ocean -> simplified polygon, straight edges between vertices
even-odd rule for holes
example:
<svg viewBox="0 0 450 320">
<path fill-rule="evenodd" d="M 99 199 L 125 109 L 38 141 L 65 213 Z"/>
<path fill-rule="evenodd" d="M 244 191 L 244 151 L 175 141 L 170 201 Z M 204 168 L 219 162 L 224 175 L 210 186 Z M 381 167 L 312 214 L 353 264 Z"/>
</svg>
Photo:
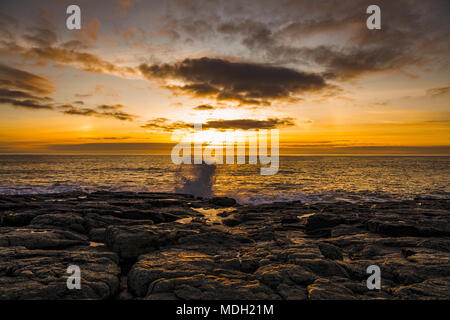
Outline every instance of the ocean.
<svg viewBox="0 0 450 320">
<path fill-rule="evenodd" d="M 301 200 L 308 203 L 344 201 L 356 202 L 361 201 L 383 201 L 412 199 L 419 197 L 448 199 L 450 195 L 450 157 L 404 156 L 281 156 L 278 174 L 271 176 L 261 176 L 258 165 L 219 165 L 215 167 L 206 167 L 178 166 L 173 164 L 169 156 L 141 155 L 0 155 L 0 194 L 6 195 L 19 194 L 54 193 L 73 191 L 91 192 L 97 191 L 174 192 L 190 193 L 200 196 L 226 196 L 233 197 L 241 203 L 260 203 L 278 201 Z"/>
</svg>

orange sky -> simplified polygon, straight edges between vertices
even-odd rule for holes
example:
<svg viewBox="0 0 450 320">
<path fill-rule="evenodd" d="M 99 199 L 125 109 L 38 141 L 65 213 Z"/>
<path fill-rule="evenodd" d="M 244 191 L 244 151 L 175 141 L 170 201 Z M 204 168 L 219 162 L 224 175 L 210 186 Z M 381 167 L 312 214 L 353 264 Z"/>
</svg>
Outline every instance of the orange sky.
<svg viewBox="0 0 450 320">
<path fill-rule="evenodd" d="M 281 153 L 289 154 L 450 154 L 450 85 L 448 1 L 427 2 L 381 1 L 382 30 L 368 30 L 365 26 L 367 1 L 343 1 L 339 4 L 315 5 L 314 1 L 245 1 L 189 1 L 127 1 L 81 1 L 82 30 L 67 30 L 65 9 L 71 1 L 5 1 L 0 6 L 0 153 L 169 153 L 173 130 L 189 130 L 193 123 L 203 123 L 213 130 L 275 128 L 280 130 Z"/>
</svg>

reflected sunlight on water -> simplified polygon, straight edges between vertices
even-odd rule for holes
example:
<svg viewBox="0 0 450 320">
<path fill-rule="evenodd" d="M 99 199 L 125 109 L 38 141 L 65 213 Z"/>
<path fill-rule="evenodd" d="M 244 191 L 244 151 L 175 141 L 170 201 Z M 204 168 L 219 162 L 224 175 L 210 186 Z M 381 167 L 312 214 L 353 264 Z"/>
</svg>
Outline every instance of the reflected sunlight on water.
<svg viewBox="0 0 450 320">
<path fill-rule="evenodd" d="M 325 156 L 296 156 L 294 157 L 281 157 L 279 174 L 272 176 L 261 176 L 258 165 L 218 165 L 215 173 L 213 189 L 215 195 L 235 197 L 238 201 L 256 203 L 268 201 L 293 200 L 303 200 L 308 202 L 327 201 L 355 201 L 401 199 L 408 199 L 418 196 L 448 198 L 450 191 L 449 185 L 450 179 L 450 157 L 397 157 L 381 156 L 377 157 Z M 83 155 L 72 156 L 44 155 L 1 155 L 0 160 L 0 194 L 25 194 L 63 192 L 75 190 L 90 192 L 98 190 L 123 191 L 173 192 L 179 186 L 179 168 L 172 163 L 169 156 L 147 156 L 143 155 L 121 156 L 103 155 L 99 156 Z"/>
</svg>

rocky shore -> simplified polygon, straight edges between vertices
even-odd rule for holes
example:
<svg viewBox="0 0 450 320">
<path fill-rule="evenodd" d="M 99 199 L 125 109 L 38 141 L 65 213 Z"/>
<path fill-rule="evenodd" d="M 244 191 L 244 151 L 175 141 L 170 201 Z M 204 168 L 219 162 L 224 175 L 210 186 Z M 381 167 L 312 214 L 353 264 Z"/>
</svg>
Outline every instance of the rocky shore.
<svg viewBox="0 0 450 320">
<path fill-rule="evenodd" d="M 74 192 L 61 194 L 0 196 L 0 299 L 290 299 L 450 299 L 450 201 L 431 199 L 378 203 L 331 203 L 309 204 L 297 201 L 259 205 L 240 205 L 230 198 L 199 199 L 188 195 L 156 193 L 100 192 L 87 194 Z M 381 270 L 381 290 L 369 290 L 366 285 L 368 265 L 378 265 Z M 81 271 L 81 290 L 69 290 L 66 285 L 68 265 L 78 265 Z"/>
</svg>

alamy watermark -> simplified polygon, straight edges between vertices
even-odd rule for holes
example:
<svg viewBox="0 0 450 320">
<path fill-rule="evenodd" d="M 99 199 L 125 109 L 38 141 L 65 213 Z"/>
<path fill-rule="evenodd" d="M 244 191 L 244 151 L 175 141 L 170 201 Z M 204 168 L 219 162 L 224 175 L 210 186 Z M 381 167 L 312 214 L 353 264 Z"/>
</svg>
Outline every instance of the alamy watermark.
<svg viewBox="0 0 450 320">
<path fill-rule="evenodd" d="M 367 274 L 371 274 L 368 278 L 366 282 L 366 285 L 369 290 L 372 290 L 377 289 L 377 290 L 381 289 L 381 270 L 379 266 L 375 265 L 371 265 L 367 267 L 366 272 Z"/>
<path fill-rule="evenodd" d="M 67 288 L 70 290 L 77 289 L 81 289 L 81 270 L 79 266 L 75 265 L 69 265 L 67 269 L 67 273 L 71 274 L 68 278 L 66 282 Z"/>
<path fill-rule="evenodd" d="M 194 133 L 185 134 L 179 139 L 173 133 L 172 140 L 181 140 L 172 150 L 171 155 L 172 162 L 177 165 L 184 164 L 201 164 L 205 163 L 210 165 L 215 164 L 246 164 L 247 155 L 249 164 L 258 164 L 258 159 L 261 166 L 260 171 L 261 175 L 274 175 L 278 172 L 279 166 L 279 129 L 244 130 L 237 130 L 214 133 L 214 138 L 208 136 L 212 133 L 202 131 L 202 124 L 194 124 Z M 270 156 L 268 152 L 268 137 L 270 140 Z"/>
<path fill-rule="evenodd" d="M 77 5 L 69 5 L 66 10 L 66 12 L 69 16 L 67 17 L 66 22 L 67 29 L 72 30 L 81 30 L 81 8 Z M 371 30 L 376 29 L 381 29 L 381 8 L 377 5 L 371 5 L 366 8 L 366 13 L 371 15 L 367 18 L 366 23 L 367 28 Z"/>
</svg>

